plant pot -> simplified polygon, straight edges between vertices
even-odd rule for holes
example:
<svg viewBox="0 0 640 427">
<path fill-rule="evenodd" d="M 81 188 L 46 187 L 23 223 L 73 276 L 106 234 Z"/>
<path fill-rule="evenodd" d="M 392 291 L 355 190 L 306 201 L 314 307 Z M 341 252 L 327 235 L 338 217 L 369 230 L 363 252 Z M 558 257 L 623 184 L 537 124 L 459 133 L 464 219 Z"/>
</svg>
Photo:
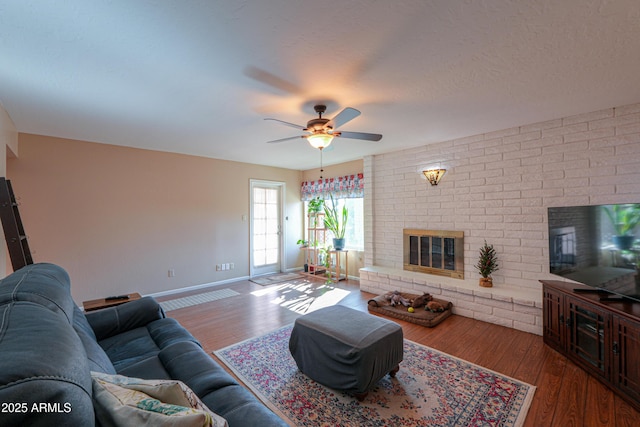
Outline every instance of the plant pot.
<svg viewBox="0 0 640 427">
<path fill-rule="evenodd" d="M 617 236 L 612 236 L 612 241 L 615 246 L 620 250 L 628 250 L 632 248 L 634 240 L 635 240 L 635 236 L 631 235 L 619 235 Z"/>
<path fill-rule="evenodd" d="M 345 239 L 343 238 L 334 238 L 333 241 L 333 246 L 335 250 L 343 250 L 345 245 Z"/>
<path fill-rule="evenodd" d="M 309 272 L 309 265 L 305 263 L 304 266 L 304 272 L 307 273 Z"/>
<path fill-rule="evenodd" d="M 484 278 L 484 277 L 479 279 L 479 285 L 482 287 L 491 287 L 493 286 L 492 279 L 491 277 Z"/>
</svg>

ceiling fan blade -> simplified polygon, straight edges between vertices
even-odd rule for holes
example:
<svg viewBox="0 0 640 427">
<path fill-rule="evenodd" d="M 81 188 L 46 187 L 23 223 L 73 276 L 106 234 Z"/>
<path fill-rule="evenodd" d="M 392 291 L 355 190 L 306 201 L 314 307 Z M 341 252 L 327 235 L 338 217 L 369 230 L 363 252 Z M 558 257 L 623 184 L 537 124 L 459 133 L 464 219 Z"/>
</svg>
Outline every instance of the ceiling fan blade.
<svg viewBox="0 0 640 427">
<path fill-rule="evenodd" d="M 245 75 L 255 80 L 265 84 L 280 91 L 296 95 L 302 95 L 303 91 L 300 87 L 267 71 L 254 66 L 247 66 L 244 71 Z"/>
<path fill-rule="evenodd" d="M 357 132 L 334 132 L 334 136 L 344 137 L 342 138 L 358 139 L 372 141 L 379 141 L 383 138 L 381 134 L 376 134 Z"/>
<path fill-rule="evenodd" d="M 358 110 L 350 107 L 346 107 L 326 124 L 331 127 L 335 130 L 336 129 L 355 118 L 362 113 Z"/>
<path fill-rule="evenodd" d="M 276 121 L 287 126 L 295 128 L 299 130 L 304 130 L 307 129 L 303 126 L 295 124 L 277 119 L 271 118 L 265 118 L 264 120 Z"/>
<path fill-rule="evenodd" d="M 297 136 L 284 138 L 275 140 L 267 141 L 267 143 L 278 143 L 290 140 L 292 140 L 306 137 L 303 135 L 300 136 Z"/>
</svg>

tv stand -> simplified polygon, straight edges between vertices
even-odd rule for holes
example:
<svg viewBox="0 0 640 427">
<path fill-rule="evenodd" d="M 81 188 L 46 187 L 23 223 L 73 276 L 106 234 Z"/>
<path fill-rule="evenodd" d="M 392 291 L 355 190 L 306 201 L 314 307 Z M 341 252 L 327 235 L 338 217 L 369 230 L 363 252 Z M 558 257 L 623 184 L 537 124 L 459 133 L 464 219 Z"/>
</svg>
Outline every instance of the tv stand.
<svg viewBox="0 0 640 427">
<path fill-rule="evenodd" d="M 543 338 L 545 343 L 559 352 L 591 374 L 640 411 L 640 333 L 640 303 L 629 304 L 630 300 L 619 297 L 611 297 L 609 292 L 567 282 L 541 280 L 543 287 Z"/>
<path fill-rule="evenodd" d="M 610 295 L 611 293 L 607 291 L 601 289 L 593 288 L 573 288 L 573 292 L 577 293 L 586 294 L 590 293 L 599 294 L 603 294 Z"/>
</svg>

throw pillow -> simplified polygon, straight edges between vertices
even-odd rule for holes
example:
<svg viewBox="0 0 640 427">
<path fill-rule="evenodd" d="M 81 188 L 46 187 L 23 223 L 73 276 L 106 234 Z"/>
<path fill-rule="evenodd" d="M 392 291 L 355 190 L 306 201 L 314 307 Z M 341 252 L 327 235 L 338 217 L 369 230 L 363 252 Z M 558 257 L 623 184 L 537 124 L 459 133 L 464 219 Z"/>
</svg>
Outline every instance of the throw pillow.
<svg viewBox="0 0 640 427">
<path fill-rule="evenodd" d="M 103 426 L 137 426 L 146 425 L 155 426 L 216 427 L 228 427 L 226 420 L 208 409 L 193 391 L 180 381 L 176 380 L 145 380 L 118 375 L 111 375 L 91 371 L 93 386 L 94 407 L 98 421 Z"/>
</svg>

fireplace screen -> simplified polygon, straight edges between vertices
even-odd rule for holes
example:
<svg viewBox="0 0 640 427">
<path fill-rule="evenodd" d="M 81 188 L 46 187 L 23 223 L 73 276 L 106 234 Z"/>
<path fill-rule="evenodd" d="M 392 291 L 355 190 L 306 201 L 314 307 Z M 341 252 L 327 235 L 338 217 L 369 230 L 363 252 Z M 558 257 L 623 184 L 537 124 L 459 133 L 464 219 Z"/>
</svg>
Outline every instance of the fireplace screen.
<svg viewBox="0 0 640 427">
<path fill-rule="evenodd" d="M 405 270 L 415 271 L 446 276 L 460 279 L 464 278 L 463 232 L 458 231 L 424 230 L 404 229 L 404 259 L 403 263 Z"/>
</svg>

